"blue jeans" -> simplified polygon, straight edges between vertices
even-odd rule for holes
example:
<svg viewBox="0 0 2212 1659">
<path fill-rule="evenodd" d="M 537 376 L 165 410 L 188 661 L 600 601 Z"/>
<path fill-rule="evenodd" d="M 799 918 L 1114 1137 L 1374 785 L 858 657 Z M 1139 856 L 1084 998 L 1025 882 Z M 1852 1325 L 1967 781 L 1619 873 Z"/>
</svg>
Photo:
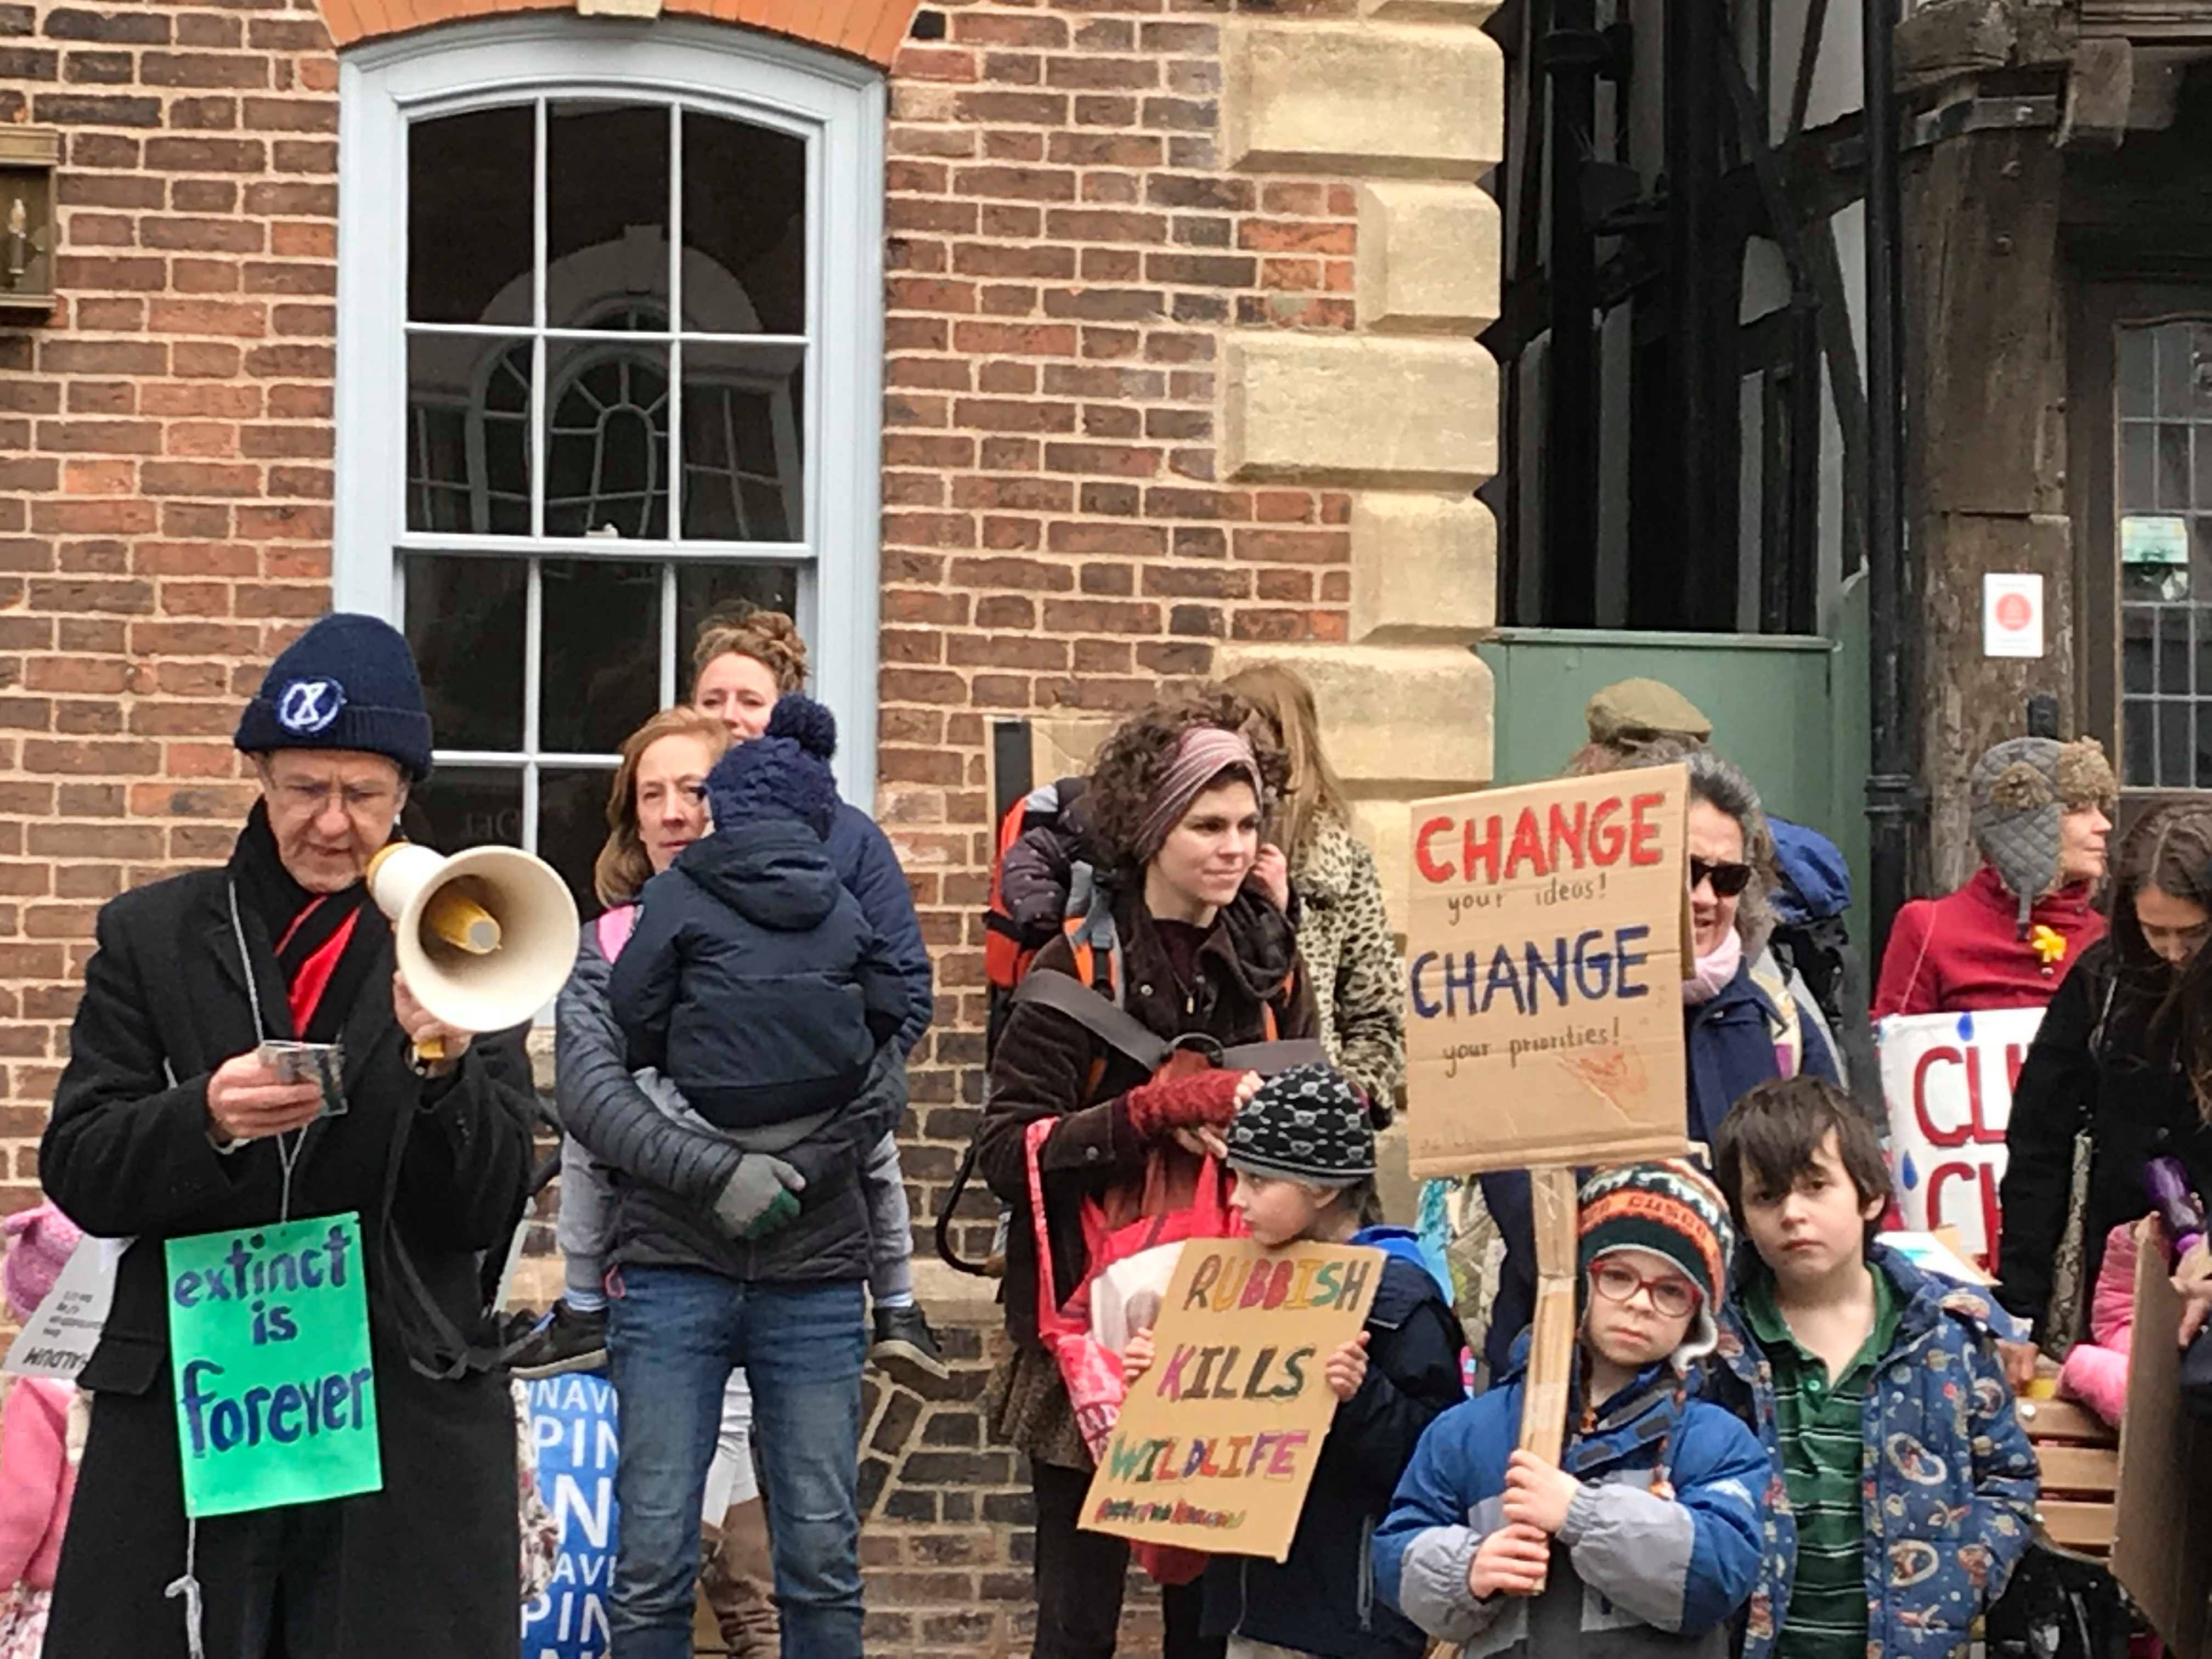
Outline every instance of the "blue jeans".
<svg viewBox="0 0 2212 1659">
<path fill-rule="evenodd" d="M 745 1369 L 755 1399 L 755 1437 L 765 1472 L 784 1659 L 860 1659 L 863 1618 L 855 1488 L 866 1337 L 861 1282 L 742 1283 L 701 1269 L 626 1267 L 609 1308 L 608 1350 L 622 1423 L 617 1487 L 622 1520 L 610 1612 L 612 1659 L 690 1659 L 703 1491 L 716 1445 L 725 1382 L 733 1366 Z"/>
</svg>

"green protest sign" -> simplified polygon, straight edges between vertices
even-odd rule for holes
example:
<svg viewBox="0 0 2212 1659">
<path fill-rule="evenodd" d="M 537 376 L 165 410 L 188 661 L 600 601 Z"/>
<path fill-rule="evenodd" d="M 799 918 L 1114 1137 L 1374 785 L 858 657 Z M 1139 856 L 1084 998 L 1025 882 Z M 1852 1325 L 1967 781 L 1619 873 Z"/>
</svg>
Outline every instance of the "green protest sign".
<svg viewBox="0 0 2212 1659">
<path fill-rule="evenodd" d="M 171 1346 L 187 1516 L 198 1518 L 377 1491 L 383 1486 L 358 1216 L 348 1212 L 171 1240 L 165 1245 Z"/>
</svg>

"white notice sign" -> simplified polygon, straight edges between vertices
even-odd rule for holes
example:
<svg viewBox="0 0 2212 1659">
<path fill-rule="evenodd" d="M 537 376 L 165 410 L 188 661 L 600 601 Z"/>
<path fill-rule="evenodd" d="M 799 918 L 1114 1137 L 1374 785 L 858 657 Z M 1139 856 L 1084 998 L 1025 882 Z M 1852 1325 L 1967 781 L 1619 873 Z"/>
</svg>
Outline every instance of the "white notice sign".
<svg viewBox="0 0 2212 1659">
<path fill-rule="evenodd" d="M 1984 580 L 1984 648 L 1985 658 L 2041 658 L 2045 653 L 2044 630 L 2044 578 L 2038 573 L 1985 574 Z"/>
<path fill-rule="evenodd" d="M 52 1289 L 9 1350 L 0 1369 L 15 1375 L 47 1376 L 72 1382 L 86 1364 L 100 1340 L 110 1310 L 118 1263 L 132 1240 L 88 1237 L 82 1237 Z"/>
</svg>

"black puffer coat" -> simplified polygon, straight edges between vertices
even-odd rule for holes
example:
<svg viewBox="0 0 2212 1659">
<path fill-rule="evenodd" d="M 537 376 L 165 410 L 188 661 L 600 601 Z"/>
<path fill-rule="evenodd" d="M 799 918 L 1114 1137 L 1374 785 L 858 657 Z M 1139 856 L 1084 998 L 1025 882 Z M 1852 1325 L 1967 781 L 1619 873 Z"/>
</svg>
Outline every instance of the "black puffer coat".
<svg viewBox="0 0 2212 1659">
<path fill-rule="evenodd" d="M 878 1048 L 872 1072 L 850 1106 L 815 1134 L 777 1153 L 807 1180 L 796 1219 L 755 1243 L 728 1237 L 713 1218 L 713 1206 L 744 1153 L 733 1141 L 673 1116 L 648 1096 L 629 1066 L 607 994 L 611 970 L 594 922 L 585 924 L 575 963 L 556 1003 L 557 1101 L 563 1128 L 614 1172 L 617 1199 L 612 1260 L 620 1264 L 704 1268 L 739 1281 L 854 1279 L 866 1277 L 871 1267 L 869 1218 L 859 1175 L 866 1155 L 896 1124 L 907 1102 L 904 1066 L 895 1042 Z"/>
<path fill-rule="evenodd" d="M 477 1040 L 447 1078 L 417 1078 L 392 1007 L 392 949 L 387 935 L 343 1030 L 348 1112 L 307 1129 L 289 1182 L 292 1217 L 358 1211 L 363 1230 L 384 1488 L 375 1494 L 201 1521 L 196 1546 L 209 1659 L 478 1659 L 516 1653 L 518 1536 L 514 1413 L 505 1376 L 470 1371 L 447 1381 L 428 1375 L 455 1357 L 427 1340 L 422 1302 L 400 1283 L 403 1255 L 448 1328 L 468 1332 L 480 1314 L 479 1254 L 502 1250 L 521 1210 L 529 1179 L 529 1072 L 519 1033 Z M 185 1659 L 184 1605 L 163 1591 L 185 1570 L 186 1539 L 169 1349 L 164 1240 L 277 1220 L 287 1182 L 274 1139 L 218 1156 L 207 1137 L 206 1087 L 214 1069 L 259 1041 L 222 869 L 191 872 L 121 896 L 104 908 L 40 1160 L 47 1193 L 91 1234 L 135 1239 L 122 1260 L 105 1334 L 78 1381 L 94 1395 L 91 1434 L 79 1475 L 45 1650 L 51 1659 Z M 258 998 L 276 1036 L 290 1036 L 286 995 L 265 930 L 250 908 L 241 917 Z"/>
<path fill-rule="evenodd" d="M 769 818 L 712 834 L 690 846 L 641 892 L 635 930 L 614 970 L 609 993 L 632 1067 L 654 1067 L 677 1084 L 693 1109 L 720 1127 L 744 1128 L 781 1122 L 849 1103 L 859 1091 L 876 1050 L 907 1022 L 908 989 L 856 899 L 842 883 L 820 839 L 801 823 Z"/>
</svg>

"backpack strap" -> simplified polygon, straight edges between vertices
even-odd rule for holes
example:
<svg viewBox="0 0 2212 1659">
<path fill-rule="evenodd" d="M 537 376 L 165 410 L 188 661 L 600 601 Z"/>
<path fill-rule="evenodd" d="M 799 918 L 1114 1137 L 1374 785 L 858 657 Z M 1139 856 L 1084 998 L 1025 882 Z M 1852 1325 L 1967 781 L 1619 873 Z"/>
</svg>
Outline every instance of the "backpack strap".
<svg viewBox="0 0 2212 1659">
<path fill-rule="evenodd" d="M 1156 1070 L 1173 1054 L 1175 1045 L 1160 1037 L 1116 1004 L 1079 979 L 1054 969 L 1033 968 L 1017 987 L 1012 1000 L 1017 1003 L 1037 1003 L 1065 1016 L 1112 1048 L 1123 1053 L 1149 1073 Z"/>
</svg>

